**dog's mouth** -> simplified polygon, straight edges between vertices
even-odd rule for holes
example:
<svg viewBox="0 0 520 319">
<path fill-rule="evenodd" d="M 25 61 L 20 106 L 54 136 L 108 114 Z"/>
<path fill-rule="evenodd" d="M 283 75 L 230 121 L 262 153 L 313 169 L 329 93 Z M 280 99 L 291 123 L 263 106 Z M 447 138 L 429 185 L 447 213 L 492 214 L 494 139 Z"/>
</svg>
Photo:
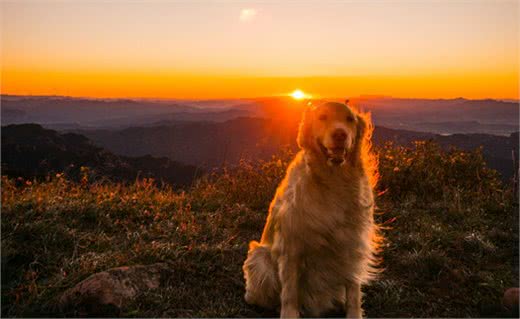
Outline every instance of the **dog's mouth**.
<svg viewBox="0 0 520 319">
<path fill-rule="evenodd" d="M 322 140 L 317 139 L 317 143 L 320 149 L 320 150 L 330 164 L 338 166 L 344 163 L 345 161 L 346 152 L 346 148 L 344 147 L 338 147 L 328 148 L 320 141 Z"/>
</svg>

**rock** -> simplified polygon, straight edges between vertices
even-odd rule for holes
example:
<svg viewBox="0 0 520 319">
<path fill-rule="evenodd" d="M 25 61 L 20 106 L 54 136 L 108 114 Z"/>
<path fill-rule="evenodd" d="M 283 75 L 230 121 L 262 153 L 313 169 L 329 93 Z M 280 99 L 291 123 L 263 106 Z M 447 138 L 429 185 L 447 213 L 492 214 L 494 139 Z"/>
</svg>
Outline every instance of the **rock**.
<svg viewBox="0 0 520 319">
<path fill-rule="evenodd" d="M 508 288 L 504 293 L 502 301 L 503 306 L 509 311 L 510 311 L 512 316 L 517 317 L 518 317 L 519 311 L 519 288 Z"/>
<path fill-rule="evenodd" d="M 58 304 L 59 310 L 65 314 L 80 316 L 118 316 L 125 307 L 131 303 L 139 293 L 165 286 L 173 271 L 166 263 L 159 263 L 150 265 L 140 265 L 114 268 L 109 270 L 94 274 L 63 293 L 59 299 Z"/>
</svg>

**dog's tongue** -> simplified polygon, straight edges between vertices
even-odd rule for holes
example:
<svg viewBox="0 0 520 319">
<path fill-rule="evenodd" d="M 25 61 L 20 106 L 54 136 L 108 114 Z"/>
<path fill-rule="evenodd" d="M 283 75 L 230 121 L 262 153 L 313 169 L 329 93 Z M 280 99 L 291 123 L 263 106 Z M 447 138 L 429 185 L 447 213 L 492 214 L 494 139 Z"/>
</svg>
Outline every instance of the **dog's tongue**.
<svg viewBox="0 0 520 319">
<path fill-rule="evenodd" d="M 333 150 L 329 150 L 329 159 L 331 163 L 338 165 L 344 162 L 345 150 L 343 149 L 335 149 Z"/>
</svg>

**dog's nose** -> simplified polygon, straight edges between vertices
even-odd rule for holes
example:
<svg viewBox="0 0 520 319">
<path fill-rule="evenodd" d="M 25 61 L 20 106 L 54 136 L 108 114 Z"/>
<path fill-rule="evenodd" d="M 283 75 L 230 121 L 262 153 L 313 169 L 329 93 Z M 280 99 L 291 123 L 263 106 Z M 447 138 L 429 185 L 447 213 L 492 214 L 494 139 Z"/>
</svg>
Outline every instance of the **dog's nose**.
<svg viewBox="0 0 520 319">
<path fill-rule="evenodd" d="M 332 137 L 335 143 L 341 143 L 345 142 L 347 136 L 346 132 L 342 129 L 337 129 L 333 132 Z"/>
</svg>

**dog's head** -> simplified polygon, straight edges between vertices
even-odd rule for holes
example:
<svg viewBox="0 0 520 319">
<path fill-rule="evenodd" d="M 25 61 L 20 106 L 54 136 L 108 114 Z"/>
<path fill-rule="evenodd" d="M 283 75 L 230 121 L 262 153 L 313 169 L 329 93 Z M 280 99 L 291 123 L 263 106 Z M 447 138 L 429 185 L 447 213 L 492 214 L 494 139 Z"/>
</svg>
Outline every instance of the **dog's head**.
<svg viewBox="0 0 520 319">
<path fill-rule="evenodd" d="M 305 112 L 300 127 L 298 138 L 298 143 L 301 148 L 316 153 L 330 165 L 340 166 L 350 158 L 354 160 L 359 156 L 362 141 L 365 131 L 366 123 L 363 117 L 347 105 L 342 103 L 332 102 L 326 102 L 317 106 L 308 108 Z"/>
</svg>

